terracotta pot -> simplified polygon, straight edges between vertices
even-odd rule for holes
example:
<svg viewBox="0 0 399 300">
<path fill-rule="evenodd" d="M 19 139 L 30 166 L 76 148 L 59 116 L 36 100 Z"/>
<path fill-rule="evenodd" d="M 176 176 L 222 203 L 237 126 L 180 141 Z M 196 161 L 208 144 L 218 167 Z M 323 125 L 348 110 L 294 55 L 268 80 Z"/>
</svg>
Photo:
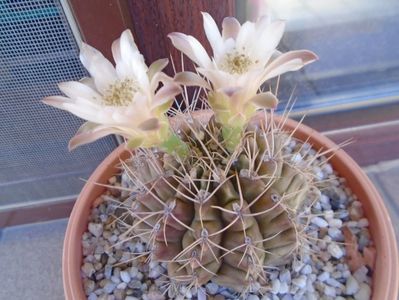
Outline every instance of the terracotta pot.
<svg viewBox="0 0 399 300">
<path fill-rule="evenodd" d="M 388 213 L 383 201 L 373 184 L 358 165 L 342 150 L 338 150 L 330 162 L 336 171 L 347 180 L 347 184 L 362 202 L 365 214 L 369 221 L 369 229 L 376 246 L 377 254 L 373 277 L 372 300 L 390 300 L 397 299 L 399 283 L 399 271 L 398 254 L 393 227 Z M 87 228 L 89 216 L 93 201 L 104 192 L 105 188 L 94 183 L 106 183 L 107 180 L 118 172 L 116 166 L 119 161 L 129 158 L 129 153 L 122 144 L 116 149 L 102 162 L 91 176 L 77 199 L 69 220 L 64 243 L 63 256 L 63 280 L 66 299 L 86 299 L 82 285 L 80 270 L 82 259 L 81 237 Z M 328 149 L 338 147 L 333 142 L 316 131 L 304 125 L 300 125 L 293 136 L 303 141 L 309 137 L 309 141 L 315 149 Z M 289 130 L 297 127 L 298 123 L 292 120 L 286 120 L 285 129 Z M 198 116 L 205 119 L 209 118 L 210 112 L 201 112 Z"/>
</svg>

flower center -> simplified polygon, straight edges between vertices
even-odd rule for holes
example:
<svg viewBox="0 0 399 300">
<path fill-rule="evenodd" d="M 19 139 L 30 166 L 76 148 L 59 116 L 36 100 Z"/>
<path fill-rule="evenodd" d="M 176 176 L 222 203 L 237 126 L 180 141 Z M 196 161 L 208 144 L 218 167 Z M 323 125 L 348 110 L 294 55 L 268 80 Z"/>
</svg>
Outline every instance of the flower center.
<svg viewBox="0 0 399 300">
<path fill-rule="evenodd" d="M 137 83 L 133 80 L 128 78 L 121 81 L 118 81 L 111 85 L 105 93 L 103 99 L 103 103 L 108 106 L 128 106 L 133 100 L 134 95 L 138 90 Z"/>
<path fill-rule="evenodd" d="M 232 52 L 234 53 L 229 53 L 226 55 L 224 63 L 222 65 L 222 69 L 230 73 L 237 74 L 242 74 L 248 71 L 249 67 L 254 63 L 247 55 L 241 53 L 241 54 L 237 52 Z"/>
</svg>

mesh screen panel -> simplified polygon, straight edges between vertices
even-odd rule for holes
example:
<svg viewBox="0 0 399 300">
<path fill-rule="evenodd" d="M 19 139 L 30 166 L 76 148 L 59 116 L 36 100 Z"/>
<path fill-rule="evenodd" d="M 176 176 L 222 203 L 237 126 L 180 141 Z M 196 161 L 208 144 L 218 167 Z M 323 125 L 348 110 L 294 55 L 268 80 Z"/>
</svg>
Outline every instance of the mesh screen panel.
<svg viewBox="0 0 399 300">
<path fill-rule="evenodd" d="M 30 0 L 20 0 L 10 1 L 0 0 L 0 205 L 40 200 L 77 194 L 84 183 L 79 177 L 87 178 L 96 166 L 117 144 L 112 136 L 89 145 L 80 147 L 69 154 L 67 144 L 83 121 L 67 113 L 45 105 L 39 101 L 46 96 L 60 94 L 56 84 L 61 81 L 76 80 L 88 75 L 78 59 L 79 50 L 59 1 L 45 0 L 34 1 Z"/>
</svg>

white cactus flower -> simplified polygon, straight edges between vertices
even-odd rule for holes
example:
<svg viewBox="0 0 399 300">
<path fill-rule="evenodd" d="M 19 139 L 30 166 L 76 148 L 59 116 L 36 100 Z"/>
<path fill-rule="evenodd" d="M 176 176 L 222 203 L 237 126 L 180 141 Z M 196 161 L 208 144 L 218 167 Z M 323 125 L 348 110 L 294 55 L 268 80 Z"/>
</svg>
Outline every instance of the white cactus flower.
<svg viewBox="0 0 399 300">
<path fill-rule="evenodd" d="M 90 74 L 92 78 L 85 78 L 78 82 L 74 81 L 60 83 L 59 88 L 68 97 L 60 96 L 53 96 L 45 98 L 42 102 L 70 112 L 79 117 L 88 121 L 78 131 L 69 144 L 70 149 L 93 141 L 110 134 L 120 134 L 129 140 L 132 146 L 143 146 L 147 147 L 159 144 L 166 139 L 169 132 L 169 122 L 164 114 L 169 108 L 175 96 L 181 92 L 180 87 L 161 71 L 168 63 L 167 58 L 156 61 L 149 67 L 144 63 L 144 58 L 138 50 L 130 31 L 126 30 L 122 33 L 121 37 L 112 44 L 112 52 L 116 65 L 115 67 L 96 49 L 86 44 L 82 45 L 80 56 L 81 62 Z"/>
<path fill-rule="evenodd" d="M 208 79 L 212 86 L 195 74 L 187 72 L 182 72 L 176 76 L 176 80 L 185 85 L 198 85 L 212 90 L 209 101 L 219 120 L 223 123 L 233 124 L 238 122 L 243 123 L 259 108 L 274 108 L 277 104 L 277 99 L 271 92 L 258 93 L 260 87 L 267 80 L 289 71 L 295 71 L 318 58 L 314 53 L 306 50 L 290 51 L 286 53 L 281 53 L 275 49 L 280 41 L 284 31 L 285 24 L 282 20 L 272 22 L 265 16 L 260 18 L 256 23 L 248 21 L 241 25 L 234 17 L 228 17 L 223 20 L 221 33 L 212 17 L 207 13 L 202 13 L 205 33 L 213 51 L 212 59 L 207 53 L 203 46 L 194 37 L 181 33 L 170 33 L 169 37 L 175 47 L 189 57 L 197 66 L 196 70 Z"/>
</svg>

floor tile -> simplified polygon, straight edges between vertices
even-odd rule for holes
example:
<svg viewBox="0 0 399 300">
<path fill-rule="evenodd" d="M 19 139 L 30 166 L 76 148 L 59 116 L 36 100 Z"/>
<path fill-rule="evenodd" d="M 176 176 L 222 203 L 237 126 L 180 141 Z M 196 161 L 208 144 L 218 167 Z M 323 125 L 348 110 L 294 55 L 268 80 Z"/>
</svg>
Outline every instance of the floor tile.
<svg viewBox="0 0 399 300">
<path fill-rule="evenodd" d="M 1 231 L 0 242 L 0 299 L 31 300 L 59 300 L 64 299 L 62 283 L 61 267 L 62 247 L 67 222 L 66 218 L 54 221 L 6 228 Z"/>
</svg>

